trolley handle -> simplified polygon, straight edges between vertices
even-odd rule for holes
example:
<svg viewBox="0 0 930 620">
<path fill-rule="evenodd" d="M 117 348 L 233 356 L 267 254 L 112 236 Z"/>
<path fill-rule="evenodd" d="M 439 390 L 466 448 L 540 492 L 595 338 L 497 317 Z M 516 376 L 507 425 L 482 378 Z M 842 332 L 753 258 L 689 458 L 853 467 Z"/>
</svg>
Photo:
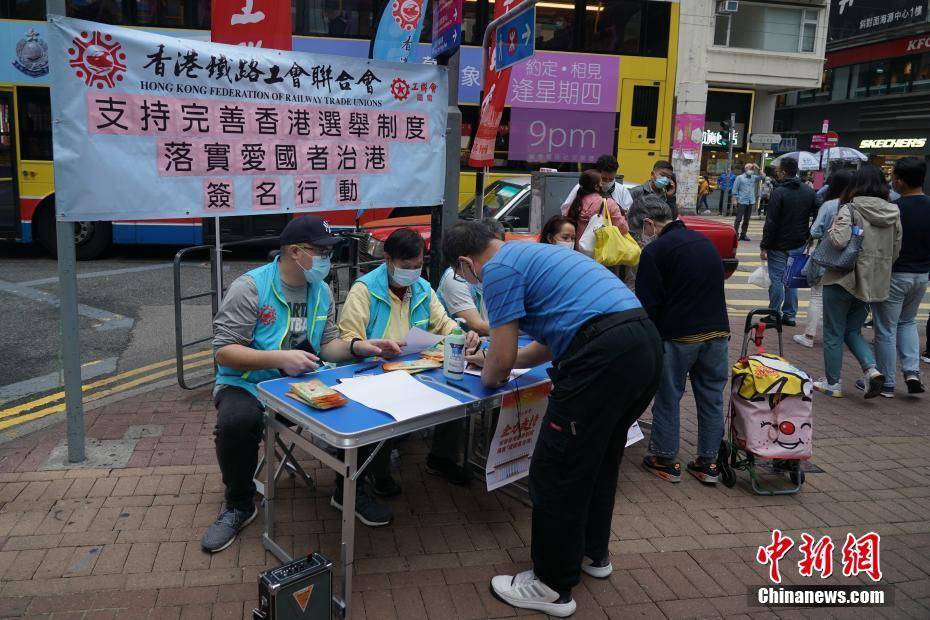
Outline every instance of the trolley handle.
<svg viewBox="0 0 930 620">
<path fill-rule="evenodd" d="M 746 318 L 744 330 L 744 334 L 748 335 L 752 328 L 752 320 L 754 316 L 769 317 L 773 317 L 775 320 L 775 328 L 780 336 L 783 330 L 782 320 L 782 316 L 779 311 L 767 308 L 758 308 L 750 311 Z"/>
</svg>

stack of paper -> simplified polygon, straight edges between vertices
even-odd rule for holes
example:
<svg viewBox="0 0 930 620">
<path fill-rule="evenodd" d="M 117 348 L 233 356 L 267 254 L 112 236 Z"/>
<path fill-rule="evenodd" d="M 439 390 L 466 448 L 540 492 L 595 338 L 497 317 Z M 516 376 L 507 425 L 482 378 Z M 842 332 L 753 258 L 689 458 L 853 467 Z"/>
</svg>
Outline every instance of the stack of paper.
<svg viewBox="0 0 930 620">
<path fill-rule="evenodd" d="M 329 409 L 343 405 L 347 403 L 347 399 L 340 394 L 324 384 L 320 379 L 314 379 L 306 382 L 292 383 L 290 386 L 289 396 L 312 407 L 323 410 Z"/>
<path fill-rule="evenodd" d="M 368 407 L 388 414 L 398 421 L 403 421 L 438 411 L 462 405 L 460 401 L 429 387 L 418 381 L 406 372 L 391 372 L 389 373 L 356 377 L 332 387 L 348 398 Z"/>
</svg>

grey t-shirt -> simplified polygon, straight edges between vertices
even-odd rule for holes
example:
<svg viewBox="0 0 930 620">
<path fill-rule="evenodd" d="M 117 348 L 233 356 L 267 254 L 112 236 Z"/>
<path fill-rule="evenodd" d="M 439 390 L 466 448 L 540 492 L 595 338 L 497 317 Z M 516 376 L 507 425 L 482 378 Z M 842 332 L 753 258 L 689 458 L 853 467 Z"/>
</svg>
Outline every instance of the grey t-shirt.
<svg viewBox="0 0 930 620">
<path fill-rule="evenodd" d="M 476 308 L 470 285 L 466 282 L 456 281 L 452 268 L 447 268 L 440 281 L 438 292 L 449 315 L 454 318 L 459 313 L 466 310 L 477 310 L 482 318 L 487 319 L 487 313 L 483 298 L 481 300 L 480 308 Z"/>
<path fill-rule="evenodd" d="M 255 326 L 260 318 L 257 288 L 252 277 L 246 274 L 236 279 L 227 290 L 213 323 L 214 331 L 213 343 L 214 355 L 221 347 L 231 344 L 249 346 L 252 342 Z M 306 344 L 307 315 L 307 285 L 292 287 L 282 281 L 282 292 L 289 307 L 291 316 L 288 334 L 282 347 L 284 349 L 294 349 Z M 339 337 L 336 321 L 335 304 L 331 303 L 320 344 L 325 344 Z"/>
</svg>

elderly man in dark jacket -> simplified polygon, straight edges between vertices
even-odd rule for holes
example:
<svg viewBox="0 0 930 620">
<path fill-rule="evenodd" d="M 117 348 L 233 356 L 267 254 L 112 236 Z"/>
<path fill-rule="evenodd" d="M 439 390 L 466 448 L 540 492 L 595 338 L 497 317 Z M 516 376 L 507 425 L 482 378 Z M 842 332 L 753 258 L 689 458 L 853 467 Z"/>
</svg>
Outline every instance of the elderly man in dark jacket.
<svg viewBox="0 0 930 620">
<path fill-rule="evenodd" d="M 687 471 L 703 482 L 710 484 L 718 481 L 717 455 L 723 433 L 723 394 L 728 377 L 728 347 L 729 323 L 725 300 L 723 266 L 718 252 L 706 236 L 688 229 L 682 221 L 674 219 L 667 205 L 659 201 L 646 203 L 643 224 L 644 234 L 657 236 L 654 241 L 643 248 L 636 279 L 636 294 L 661 335 L 665 352 L 660 383 L 652 408 L 653 422 L 648 454 L 642 463 L 647 470 L 670 482 L 679 482 L 681 467 L 677 460 L 679 447 L 680 403 L 689 375 L 697 407 L 698 433 L 698 458 L 688 463 Z"/>
<path fill-rule="evenodd" d="M 783 281 L 789 254 L 802 251 L 808 239 L 811 223 L 817 212 L 817 204 L 815 192 L 798 178 L 798 163 L 795 159 L 782 158 L 777 174 L 780 182 L 773 191 L 768 204 L 762 238 L 760 257 L 767 262 L 770 280 L 769 293 L 770 308 L 781 312 L 784 325 L 794 326 L 797 309 L 797 289 L 786 288 Z"/>
</svg>

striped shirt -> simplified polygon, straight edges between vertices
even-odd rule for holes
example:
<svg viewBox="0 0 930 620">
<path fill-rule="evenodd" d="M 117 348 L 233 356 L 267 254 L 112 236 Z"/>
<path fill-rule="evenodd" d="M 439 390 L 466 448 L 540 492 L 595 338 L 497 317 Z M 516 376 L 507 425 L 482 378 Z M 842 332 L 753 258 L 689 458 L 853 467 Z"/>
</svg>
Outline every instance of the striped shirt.
<svg viewBox="0 0 930 620">
<path fill-rule="evenodd" d="M 580 253 L 556 245 L 516 241 L 505 243 L 491 260 L 483 266 L 482 275 L 484 297 L 491 329 L 516 320 L 523 331 L 551 350 L 555 358 L 561 357 L 567 350 L 571 341 L 580 327 L 593 317 L 642 307 L 635 295 L 613 274 L 604 267 Z"/>
</svg>

